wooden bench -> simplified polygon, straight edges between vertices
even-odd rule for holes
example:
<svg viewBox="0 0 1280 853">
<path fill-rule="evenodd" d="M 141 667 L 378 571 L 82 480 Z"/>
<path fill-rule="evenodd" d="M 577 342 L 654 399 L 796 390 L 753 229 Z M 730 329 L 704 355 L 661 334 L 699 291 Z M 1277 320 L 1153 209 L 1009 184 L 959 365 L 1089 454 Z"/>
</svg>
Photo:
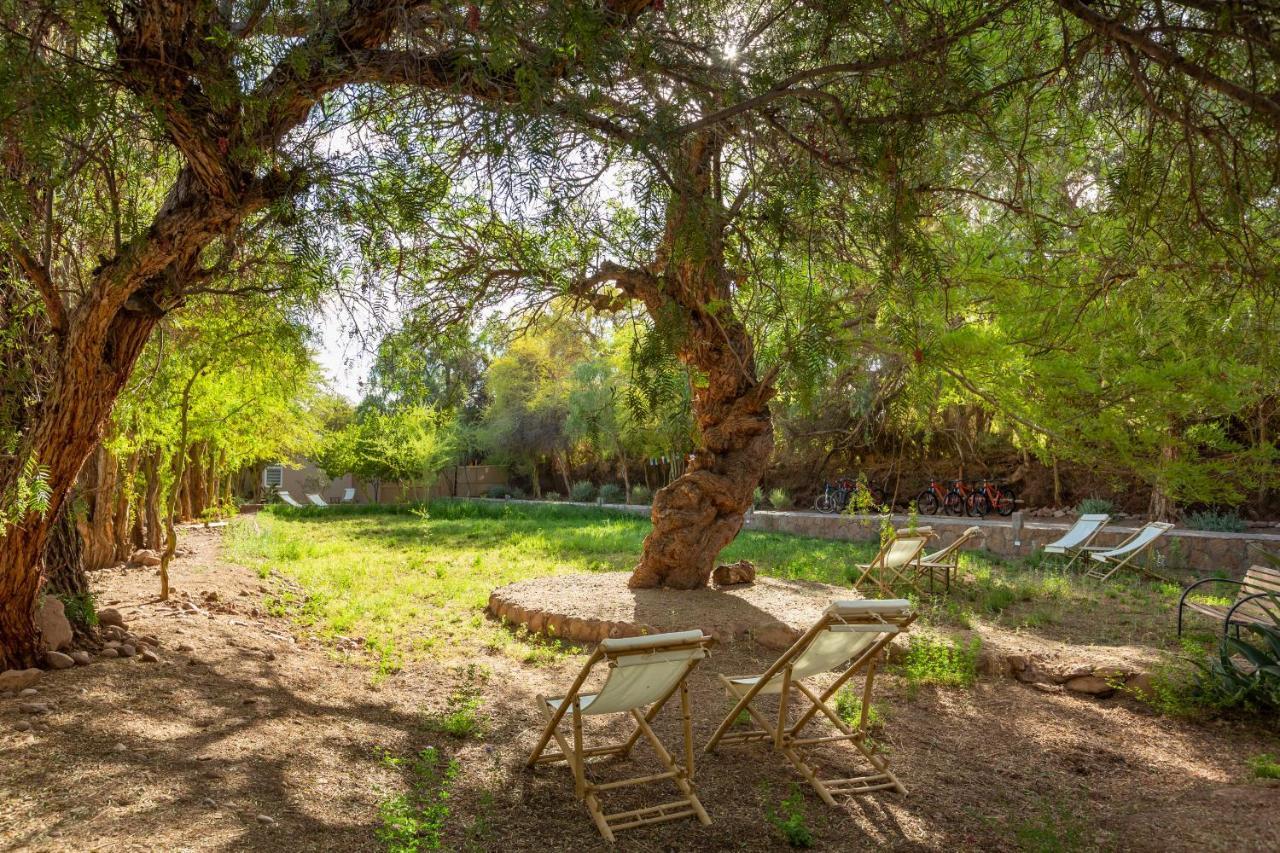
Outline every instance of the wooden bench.
<svg viewBox="0 0 1280 853">
<path fill-rule="evenodd" d="M 1273 624 L 1280 620 L 1280 570 L 1255 565 L 1249 568 L 1242 581 L 1223 578 L 1208 578 L 1196 581 L 1184 589 L 1179 605 L 1178 618 L 1178 636 L 1183 632 L 1183 609 L 1188 609 L 1222 621 L 1224 636 L 1233 624 L 1237 626 L 1252 624 Z M 1221 583 L 1237 585 L 1238 589 L 1235 601 L 1229 606 L 1205 604 L 1186 600 L 1189 594 L 1198 587 L 1210 583 Z"/>
</svg>

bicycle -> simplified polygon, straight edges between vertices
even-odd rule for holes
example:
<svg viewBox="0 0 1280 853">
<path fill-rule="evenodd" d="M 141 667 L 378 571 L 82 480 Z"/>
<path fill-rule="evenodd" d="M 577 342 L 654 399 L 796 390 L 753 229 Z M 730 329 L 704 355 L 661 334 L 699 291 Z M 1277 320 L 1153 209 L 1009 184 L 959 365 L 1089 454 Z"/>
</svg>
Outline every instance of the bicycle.
<svg viewBox="0 0 1280 853">
<path fill-rule="evenodd" d="M 931 480 L 928 488 L 919 494 L 916 500 L 917 511 L 921 514 L 928 515 L 937 515 L 940 508 L 945 508 L 947 514 L 961 514 L 957 508 L 954 513 L 949 505 L 954 490 L 950 491 L 944 491 L 941 484 L 935 480 Z"/>
<path fill-rule="evenodd" d="M 1012 487 L 999 485 L 995 481 L 984 479 L 979 490 L 970 498 L 978 516 L 984 516 L 994 508 L 1000 516 L 1010 516 L 1016 508 L 1016 495 Z"/>
<path fill-rule="evenodd" d="M 865 489 L 869 495 L 870 503 L 877 507 L 882 505 L 884 501 L 883 494 L 877 487 L 862 480 L 857 480 L 847 477 L 841 477 L 833 483 L 829 482 L 824 483 L 823 491 L 815 499 L 814 507 L 817 511 L 825 513 L 836 513 L 843 512 L 848 506 L 855 492 L 861 489 Z"/>
<path fill-rule="evenodd" d="M 943 502 L 944 514 L 957 516 L 964 515 L 974 516 L 979 514 L 973 504 L 973 493 L 965 481 L 957 479 L 950 482 L 950 488 Z"/>
</svg>

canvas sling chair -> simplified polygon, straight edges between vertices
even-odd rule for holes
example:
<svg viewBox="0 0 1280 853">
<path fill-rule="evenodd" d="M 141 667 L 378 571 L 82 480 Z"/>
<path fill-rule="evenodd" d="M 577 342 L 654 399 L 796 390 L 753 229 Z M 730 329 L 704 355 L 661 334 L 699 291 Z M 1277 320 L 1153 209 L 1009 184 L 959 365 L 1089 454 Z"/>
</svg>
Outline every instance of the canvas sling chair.
<svg viewBox="0 0 1280 853">
<path fill-rule="evenodd" d="M 836 796 L 892 789 L 903 794 L 907 791 L 882 757 L 866 745 L 867 713 L 870 706 L 877 661 L 882 650 L 916 618 L 907 600 L 839 600 L 832 603 L 817 622 L 761 676 L 718 677 L 736 702 L 705 748 L 708 753 L 723 745 L 765 743 L 782 754 L 828 805 L 834 806 Z M 847 740 L 871 764 L 873 772 L 858 776 L 822 779 L 801 752 L 805 747 Z M 860 717 L 855 725 L 848 725 L 829 704 L 844 684 L 859 674 L 864 676 Z M 819 691 L 804 683 L 806 678 L 841 667 L 849 664 L 829 687 Z M 820 714 L 826 717 L 839 734 L 802 736 L 803 729 Z M 758 701 L 764 695 L 778 695 L 779 706 L 772 716 Z M 808 703 L 808 708 L 791 722 L 789 711 L 793 697 Z M 731 731 L 745 710 L 755 726 L 741 731 Z"/>
<path fill-rule="evenodd" d="M 328 507 L 329 505 L 323 498 L 321 495 L 313 493 L 307 493 L 306 496 L 313 505 L 319 507 Z"/>
<path fill-rule="evenodd" d="M 874 581 L 880 592 L 887 596 L 892 595 L 895 584 L 904 582 L 923 595 L 924 591 L 920 584 L 922 571 L 919 558 L 932 531 L 927 528 L 910 533 L 903 532 L 881 547 L 880 551 L 870 563 L 857 565 L 860 572 L 852 585 L 861 592 L 865 583 Z"/>
<path fill-rule="evenodd" d="M 939 573 L 942 578 L 944 589 L 949 592 L 952 578 L 957 572 L 960 551 L 969 541 L 983 534 L 979 526 L 971 526 L 951 543 L 940 550 L 929 554 L 922 555 L 919 562 L 923 574 L 927 574 L 929 581 L 929 590 L 933 592 Z"/>
<path fill-rule="evenodd" d="M 566 761 L 573 776 L 575 796 L 583 800 L 599 832 L 612 843 L 616 831 L 694 816 L 703 824 L 711 823 L 693 787 L 694 755 L 687 676 L 704 657 L 711 639 L 697 630 L 621 639 L 606 639 L 599 644 L 564 697 L 556 698 L 536 697 L 537 708 L 545 720 L 544 729 L 528 760 L 527 766 Z M 587 777 L 587 759 L 606 756 L 627 757 L 642 735 L 650 743 L 665 772 L 604 783 L 592 783 Z M 657 805 L 606 814 L 599 795 L 609 790 L 670 780 L 683 796 Z M 587 747 L 583 741 L 583 716 L 626 713 L 634 720 L 635 728 L 625 741 L 613 744 Z M 684 762 L 677 762 L 649 725 L 677 690 L 680 696 Z M 602 661 L 608 664 L 608 677 L 598 692 L 587 694 L 581 692 L 591 670 Z M 559 728 L 567 715 L 572 731 L 567 737 Z M 560 751 L 546 752 L 552 738 Z"/>
<path fill-rule="evenodd" d="M 302 508 L 303 504 L 294 499 L 288 491 L 281 490 L 277 492 L 278 497 L 286 504 L 292 507 Z"/>
<path fill-rule="evenodd" d="M 1111 517 L 1107 514 L 1083 514 L 1061 538 L 1044 546 L 1043 551 L 1048 554 L 1064 555 L 1071 557 L 1063 568 L 1068 569 L 1091 550 L 1107 550 L 1092 545 L 1093 541 L 1110 521 Z"/>
<path fill-rule="evenodd" d="M 1149 549 L 1155 541 L 1175 525 L 1164 522 L 1149 522 L 1122 543 L 1110 549 L 1090 552 L 1091 561 L 1087 576 L 1104 582 L 1123 567 L 1130 566 L 1156 579 L 1167 580 L 1149 569 L 1138 566 L 1132 562 Z"/>
</svg>

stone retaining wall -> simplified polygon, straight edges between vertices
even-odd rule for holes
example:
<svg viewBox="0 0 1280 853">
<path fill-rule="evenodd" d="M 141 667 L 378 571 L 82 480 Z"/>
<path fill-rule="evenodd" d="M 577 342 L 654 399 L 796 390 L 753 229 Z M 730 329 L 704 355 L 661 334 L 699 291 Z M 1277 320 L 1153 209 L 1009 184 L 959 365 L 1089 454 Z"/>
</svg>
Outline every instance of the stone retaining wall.
<svg viewBox="0 0 1280 853">
<path fill-rule="evenodd" d="M 1232 577 L 1242 577 L 1248 567 L 1261 561 L 1255 549 L 1260 548 L 1280 554 L 1280 534 L 1259 532 L 1228 533 L 1175 529 L 1161 538 L 1147 559 L 1152 568 L 1188 569 L 1197 574 L 1208 574 L 1221 571 Z M 1024 520 L 1020 512 L 1009 519 L 978 519 L 920 516 L 917 524 L 931 526 L 939 538 L 933 541 L 942 548 L 971 526 L 980 526 L 983 532 L 982 547 L 1001 557 L 1027 556 L 1042 546 L 1059 538 L 1071 527 L 1071 521 Z M 879 539 L 879 517 L 833 515 L 791 511 L 756 511 L 748 515 L 744 529 L 798 535 L 824 539 L 854 541 Z M 1095 541 L 1101 545 L 1118 543 L 1140 528 L 1129 524 L 1112 524 Z M 649 506 L 599 505 L 604 509 L 648 516 Z M 909 523 L 907 515 L 894 515 L 893 522 L 900 527 Z M 556 505 L 584 507 L 588 505 L 565 502 L 550 502 Z M 549 502 L 509 501 L 522 504 L 545 505 Z"/>
</svg>

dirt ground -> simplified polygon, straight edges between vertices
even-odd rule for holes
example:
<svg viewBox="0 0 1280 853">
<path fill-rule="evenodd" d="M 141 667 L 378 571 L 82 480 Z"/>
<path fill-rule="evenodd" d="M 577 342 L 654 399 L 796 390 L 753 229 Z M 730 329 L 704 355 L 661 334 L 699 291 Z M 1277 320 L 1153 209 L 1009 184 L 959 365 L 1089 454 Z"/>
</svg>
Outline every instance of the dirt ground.
<svg viewBox="0 0 1280 853">
<path fill-rule="evenodd" d="M 48 715 L 21 714 L 18 696 L 0 700 L 0 849 L 28 851 L 216 850 L 377 851 L 378 803 L 404 790 L 405 779 L 382 756 L 409 756 L 431 745 L 461 768 L 449 802 L 444 849 L 570 850 L 605 849 L 561 766 L 526 772 L 522 764 L 540 729 L 530 697 L 535 691 L 559 695 L 583 662 L 575 655 L 538 667 L 479 650 L 457 649 L 458 660 L 416 666 L 373 684 L 368 666 L 262 609 L 278 582 L 220 560 L 217 532 L 193 531 L 183 541 L 192 551 L 172 569 L 180 601 L 194 602 L 195 611 L 158 603 L 153 569 L 109 570 L 94 578 L 100 605 L 120 608 L 132 633 L 157 637 L 161 661 L 107 659 L 42 677 L 36 699 L 57 704 Z M 1280 738 L 1257 724 L 1183 722 L 1156 717 L 1136 702 L 1045 693 L 1010 680 L 984 679 L 972 690 L 917 689 L 886 676 L 877 683 L 886 722 L 877 738 L 910 793 L 865 795 L 828 810 L 808 787 L 801 787 L 804 816 L 819 849 L 832 850 L 1280 850 L 1280 785 L 1251 780 L 1246 759 L 1262 752 L 1280 756 Z M 775 850 L 785 846 L 767 816 L 800 780 L 786 764 L 759 746 L 700 757 L 697 788 L 714 824 L 679 822 L 624 832 L 616 848 L 624 850 Z M 692 679 L 697 743 L 704 743 L 728 707 L 712 675 L 760 671 L 772 654 L 745 643 L 720 645 Z M 462 663 L 482 666 L 484 737 L 458 740 L 423 727 L 424 714 L 440 710 L 466 679 Z M 827 745 L 816 754 L 827 771 L 851 776 L 861 768 L 847 747 Z M 632 791 L 605 799 L 613 811 L 671 798 L 666 791 Z M 623 768 L 605 763 L 593 771 L 598 781 L 655 770 L 656 763 L 641 756 Z M 678 744 L 676 715 L 664 712 L 655 728 L 670 744 Z"/>
</svg>

